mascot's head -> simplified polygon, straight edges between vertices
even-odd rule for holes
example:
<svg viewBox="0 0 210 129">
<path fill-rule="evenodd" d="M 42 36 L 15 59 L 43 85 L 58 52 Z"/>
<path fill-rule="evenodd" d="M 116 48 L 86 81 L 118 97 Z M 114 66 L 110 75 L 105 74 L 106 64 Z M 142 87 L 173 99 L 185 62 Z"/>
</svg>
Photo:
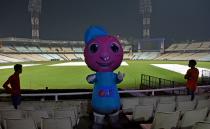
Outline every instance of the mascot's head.
<svg viewBox="0 0 210 129">
<path fill-rule="evenodd" d="M 84 53 L 85 61 L 89 68 L 97 72 L 109 72 L 113 71 L 119 67 L 122 61 L 123 57 L 123 51 L 122 46 L 121 46 L 119 41 L 116 37 L 109 35 L 108 34 L 103 28 L 96 26 L 92 26 L 88 28 L 85 34 L 85 46 Z"/>
</svg>

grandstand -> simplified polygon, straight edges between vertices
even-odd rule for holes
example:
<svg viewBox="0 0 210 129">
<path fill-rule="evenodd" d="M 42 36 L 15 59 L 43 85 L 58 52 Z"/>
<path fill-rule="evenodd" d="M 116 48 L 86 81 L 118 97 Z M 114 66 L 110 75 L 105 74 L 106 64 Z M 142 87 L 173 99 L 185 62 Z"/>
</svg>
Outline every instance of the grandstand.
<svg viewBox="0 0 210 129">
<path fill-rule="evenodd" d="M 1 63 L 18 62 L 42 61 L 56 61 L 54 60 L 61 61 L 70 61 L 75 60 L 79 61 L 80 60 L 84 60 L 83 52 L 84 42 L 82 41 L 61 41 L 41 40 L 37 39 L 37 40 L 33 39 L 13 38 L 1 38 L 0 41 L 1 41 L 0 54 L 1 57 L 0 60 Z M 130 44 L 124 44 L 129 42 L 122 40 L 123 46 L 124 46 L 125 54 L 124 58 L 127 59 L 131 59 L 132 57 L 132 48 Z"/>
<path fill-rule="evenodd" d="M 175 43 L 170 45 L 165 51 L 165 53 L 160 55 L 159 57 L 155 58 L 155 60 L 188 60 L 193 59 L 201 61 L 210 61 L 210 52 L 209 54 L 210 46 L 210 42 L 208 41 L 206 41 L 204 42 L 185 43 Z"/>
<path fill-rule="evenodd" d="M 37 40 L 17 38 L 0 38 L 1 44 L 2 44 L 0 50 L 1 54 L 0 63 L 13 62 L 20 62 L 37 61 L 64 60 L 84 60 L 83 51 L 84 46 L 83 41 L 57 41 L 41 40 Z M 162 53 L 155 51 L 146 51 L 132 52 L 132 45 L 130 45 L 128 41 L 122 39 L 124 51 L 124 59 L 127 60 L 181 60 L 185 60 L 194 59 L 202 61 L 210 61 L 210 52 L 209 54 L 210 46 L 210 41 L 203 42 L 189 43 L 178 43 L 172 44 L 166 49 L 164 53 Z"/>
<path fill-rule="evenodd" d="M 181 91 L 185 91 L 185 87 L 165 89 L 164 90 L 174 91 L 180 94 L 162 95 L 155 94 L 161 89 L 120 91 L 122 98 L 121 100 L 122 106 L 121 114 L 125 117 L 121 117 L 122 120 L 121 123 L 126 129 L 140 129 L 143 127 L 154 126 L 155 129 L 163 128 L 170 129 L 173 127 L 176 129 L 180 128 L 183 129 L 195 127 L 199 124 L 209 127 L 209 118 L 210 116 L 208 112 L 210 111 L 210 93 L 204 93 L 209 86 L 202 86 L 204 87 L 199 87 L 199 91 L 195 97 L 195 101 L 191 101 L 189 96 L 183 95 L 186 93 Z M 90 98 L 87 99 L 65 100 L 58 99 L 58 96 L 64 96 L 79 95 L 91 94 L 91 92 L 80 92 L 76 93 L 32 94 L 23 94 L 24 100 L 20 106 L 19 110 L 14 110 L 9 102 L 0 101 L 0 107 L 1 125 L 0 127 L 10 129 L 18 128 L 25 129 L 52 129 L 55 125 L 62 129 L 85 129 L 91 127 L 91 118 L 88 117 L 92 112 L 90 105 Z M 127 93 L 136 93 L 139 92 L 143 93 L 150 92 L 154 92 L 153 96 L 129 97 L 122 97 Z M 33 98 L 29 99 L 31 96 L 36 97 L 41 96 L 46 98 L 42 98 L 42 101 L 35 101 Z M 47 100 L 47 96 L 55 96 L 55 101 Z M 1 94 L 1 100 L 5 99 L 9 95 Z M 103 128 L 110 128 L 108 124 Z M 201 129 L 208 129 L 206 128 L 198 128 Z"/>
<path fill-rule="evenodd" d="M 194 127 L 196 129 L 209 127 L 210 113 L 210 100 L 209 85 L 200 86 L 200 87 L 196 94 L 196 98 L 194 101 L 190 101 L 190 97 L 185 95 L 186 94 L 185 87 L 176 87 L 168 88 L 164 87 L 144 90 L 127 90 L 127 87 L 120 91 L 122 107 L 121 114 L 123 115 L 121 124 L 127 129 L 139 129 L 151 127 L 155 129 L 164 128 L 168 129 L 175 128 L 185 129 Z M 92 119 L 89 117 L 92 112 L 90 105 L 90 98 L 91 92 L 75 92 L 69 91 L 72 93 L 34 93 L 30 94 L 26 92 L 23 95 L 23 101 L 19 110 L 14 110 L 10 103 L 8 101 L 8 94 L 0 94 L 0 117 L 1 124 L 0 128 L 7 129 L 21 128 L 24 129 L 53 129 L 52 125 L 61 127 L 58 129 L 84 129 L 90 127 Z M 76 62 L 84 60 L 83 51 L 84 43 L 81 41 L 61 41 L 39 40 L 16 38 L 1 38 L 0 59 L 0 65 L 19 62 L 48 62 L 59 61 Z M 161 53 L 156 51 L 147 51 L 133 52 L 131 44 L 123 44 L 125 54 L 124 55 L 124 60 L 139 60 L 158 61 L 171 60 L 173 61 L 195 59 L 201 61 L 210 61 L 210 42 L 201 42 L 197 43 L 178 43 L 170 45 L 165 51 L 165 53 Z M 110 128 L 108 124 L 103 128 Z M 162 80 L 157 84 L 163 84 Z M 134 72 L 138 72 L 135 68 Z M 137 79 L 133 79 L 136 83 Z"/>
<path fill-rule="evenodd" d="M 136 53 L 136 52 L 133 53 L 133 57 L 130 59 L 135 60 L 188 60 L 193 59 L 201 61 L 210 61 L 210 52 L 209 54 L 210 47 L 210 43 L 209 41 L 205 41 L 205 42 L 184 43 L 175 43 L 171 44 L 168 48 L 165 49 L 164 53 L 149 51 L 141 51 Z"/>
</svg>

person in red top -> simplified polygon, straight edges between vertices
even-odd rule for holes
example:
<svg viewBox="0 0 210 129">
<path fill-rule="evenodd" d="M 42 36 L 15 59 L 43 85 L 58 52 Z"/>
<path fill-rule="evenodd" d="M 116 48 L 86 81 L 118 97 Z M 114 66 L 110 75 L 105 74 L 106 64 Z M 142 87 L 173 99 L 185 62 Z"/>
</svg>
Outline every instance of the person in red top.
<svg viewBox="0 0 210 129">
<path fill-rule="evenodd" d="M 12 102 L 15 109 L 17 109 L 21 102 L 21 96 L 20 81 L 19 74 L 23 73 L 22 72 L 22 66 L 21 64 L 17 64 L 15 65 L 14 66 L 14 71 L 15 71 L 13 75 L 11 75 L 8 79 L 3 85 L 3 87 L 6 91 L 6 92 L 11 94 Z"/>
<path fill-rule="evenodd" d="M 198 77 L 199 75 L 199 71 L 196 67 L 195 69 L 196 64 L 197 64 L 195 60 L 189 60 L 189 64 L 187 65 L 191 68 L 190 69 L 189 68 L 187 72 L 184 77 L 186 80 L 187 78 L 187 94 L 190 95 L 191 95 L 191 100 L 194 100 L 194 93 L 196 89 Z"/>
</svg>

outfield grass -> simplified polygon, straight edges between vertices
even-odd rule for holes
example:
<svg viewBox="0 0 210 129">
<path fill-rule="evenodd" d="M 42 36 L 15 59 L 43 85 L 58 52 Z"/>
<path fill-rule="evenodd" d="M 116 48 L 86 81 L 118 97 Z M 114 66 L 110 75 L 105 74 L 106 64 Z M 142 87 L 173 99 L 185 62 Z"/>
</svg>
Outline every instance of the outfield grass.
<svg viewBox="0 0 210 129">
<path fill-rule="evenodd" d="M 21 75 L 21 85 L 22 89 L 45 89 L 46 86 L 50 89 L 91 89 L 92 85 L 88 84 L 86 81 L 86 76 L 89 74 L 95 73 L 85 66 L 65 66 L 61 67 L 57 66 L 47 66 L 51 64 L 62 63 L 60 62 L 35 62 L 35 63 L 42 64 L 37 66 L 25 67 L 23 68 L 23 72 Z M 178 73 L 159 68 L 151 65 L 149 64 L 182 64 L 187 65 L 188 61 L 125 61 L 130 65 L 126 66 L 122 66 L 115 71 L 116 72 L 120 71 L 126 74 L 124 81 L 118 86 L 121 88 L 134 88 L 139 86 L 140 82 L 140 78 L 141 74 L 145 74 L 162 78 L 176 81 L 184 84 L 185 82 L 182 75 Z M 2 85 L 7 78 L 13 73 L 13 69 L 0 69 L 0 85 Z M 210 62 L 198 62 L 198 67 L 210 68 Z M 12 64 L 0 64 L 0 66 L 9 65 L 14 65 Z M 34 63 L 33 61 L 29 63 Z"/>
</svg>

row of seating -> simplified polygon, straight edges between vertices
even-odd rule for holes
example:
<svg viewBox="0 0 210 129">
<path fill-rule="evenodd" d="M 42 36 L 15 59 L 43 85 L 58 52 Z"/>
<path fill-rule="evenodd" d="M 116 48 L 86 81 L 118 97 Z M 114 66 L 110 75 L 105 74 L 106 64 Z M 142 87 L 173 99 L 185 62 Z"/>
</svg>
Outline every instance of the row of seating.
<svg viewBox="0 0 210 129">
<path fill-rule="evenodd" d="M 81 59 L 75 56 L 77 55 L 73 54 L 1 54 L 0 57 L 1 58 L 0 61 L 5 63 L 12 62 L 23 62 L 38 61 L 50 61 L 54 59 L 63 60 L 70 60 Z"/>
<path fill-rule="evenodd" d="M 62 118 L 67 118 L 71 121 L 68 122 L 70 123 L 72 127 L 74 127 L 78 124 L 79 120 L 79 113 L 77 109 L 78 108 L 72 107 L 64 108 L 53 110 L 46 109 L 38 110 L 20 110 L 22 109 L 16 110 L 10 110 L 8 109 L 0 110 L 0 118 L 2 127 L 5 128 L 7 127 L 7 124 L 6 125 L 5 122 L 7 123 L 7 119 L 8 120 L 13 119 L 19 119 L 17 120 L 24 119 L 22 120 L 28 119 L 33 120 L 37 128 L 42 128 L 42 122 L 45 123 L 45 121 L 48 121 L 48 119 L 53 120 L 53 119 Z"/>
<path fill-rule="evenodd" d="M 203 108 L 203 109 L 194 110 L 185 112 L 183 116 L 182 116 L 180 111 L 172 112 L 157 112 L 155 115 L 154 119 L 151 124 L 140 124 L 140 126 L 144 129 L 193 129 L 209 129 L 210 125 L 210 116 L 206 117 L 208 112 L 208 110 L 207 108 Z M 197 123 L 198 122 L 200 123 Z"/>
<path fill-rule="evenodd" d="M 24 46 L 4 46 L 0 49 L 4 52 L 74 52 L 74 47 L 73 49 L 70 47 L 47 47 L 31 46 L 26 47 Z M 77 52 L 76 50 L 75 52 Z"/>
<path fill-rule="evenodd" d="M 61 61 L 64 60 L 84 60 L 84 55 L 82 54 L 0 54 L 0 63 L 17 62 L 22 62 L 39 61 L 50 61 L 56 59 Z M 125 54 L 124 57 L 124 59 L 130 59 L 132 58 L 132 54 Z"/>
<path fill-rule="evenodd" d="M 210 101 L 210 99 L 209 94 L 203 94 L 201 95 L 196 95 L 194 101 L 191 101 L 191 96 L 184 95 L 174 96 L 165 96 L 143 97 L 139 97 L 123 98 L 121 99 L 122 103 L 122 107 L 124 111 L 133 112 L 134 108 L 138 105 L 148 105 L 152 106 L 156 109 L 157 106 L 158 108 L 158 104 L 163 104 L 161 105 L 167 104 L 167 106 L 172 105 L 174 108 L 175 110 L 175 107 L 178 108 L 182 105 L 185 106 L 186 104 L 186 106 L 190 105 L 190 107 L 194 109 L 194 107 L 200 108 L 204 106 L 210 106 Z M 205 105 L 208 104 L 209 104 L 209 105 Z"/>
<path fill-rule="evenodd" d="M 73 129 L 73 127 L 71 123 L 71 119 L 67 117 L 64 117 L 60 118 L 42 118 L 41 127 L 39 128 L 34 121 L 35 120 L 29 119 L 7 119 L 4 121 L 4 125 L 3 129 Z M 1 129 L 1 126 L 0 128 Z"/>
<path fill-rule="evenodd" d="M 184 52 L 184 53 L 177 52 L 174 52 L 170 53 L 166 53 L 162 54 L 156 58 L 154 59 L 157 60 L 188 60 L 192 59 L 193 56 L 193 59 L 203 61 L 209 61 L 210 59 L 210 58 L 206 58 L 206 57 L 210 57 L 210 53 L 206 52 L 192 52 L 188 53 Z"/>
<path fill-rule="evenodd" d="M 210 94 L 206 93 L 208 94 L 196 95 L 194 101 L 190 101 L 191 97 L 186 95 L 172 96 L 154 96 L 139 97 L 123 98 L 121 99 L 122 105 L 122 111 L 125 113 L 132 113 L 132 115 L 127 115 L 131 120 L 138 121 L 147 121 L 155 118 L 158 112 L 179 112 L 179 115 L 184 117 L 185 114 L 192 114 L 193 112 L 188 113 L 191 111 L 199 112 L 207 109 L 206 116 L 208 112 L 208 107 L 210 110 Z M 56 101 L 58 102 L 50 101 L 23 101 L 21 105 L 18 110 L 14 110 L 12 105 L 8 102 L 0 102 L 0 118 L 3 128 L 7 127 L 5 123 L 6 119 L 31 119 L 35 122 L 35 126 L 42 129 L 42 122 L 46 119 L 54 119 L 62 117 L 68 117 L 71 121 L 71 125 L 76 126 L 78 122 L 79 118 L 87 113 L 87 109 L 91 100 L 83 99 L 82 100 Z M 210 120 L 208 116 L 203 120 Z M 15 113 L 17 117 L 13 117 Z M 182 118 L 178 121 L 183 120 Z"/>
<path fill-rule="evenodd" d="M 134 53 L 132 58 L 130 59 L 135 60 L 149 60 L 157 58 L 160 54 L 159 52 L 137 52 L 139 53 Z"/>
<path fill-rule="evenodd" d="M 144 128 L 149 127 L 152 129 L 158 129 L 162 128 L 166 129 L 170 129 L 173 127 L 186 128 L 190 128 L 190 129 L 194 126 L 196 122 L 202 121 L 206 121 L 205 120 L 210 122 L 210 115 L 208 115 L 208 113 L 210 109 L 210 103 L 209 94 L 204 94 L 200 95 L 196 95 L 194 100 L 192 102 L 191 100 L 191 96 L 181 95 L 183 96 L 165 96 L 145 97 L 123 98 L 122 101 L 122 110 L 126 115 L 128 119 L 132 121 L 143 122 L 147 122 L 153 120 L 153 124 L 148 125 L 143 124 L 142 127 Z M 162 120 L 160 115 L 167 116 L 166 120 Z M 172 121 L 170 117 L 174 118 L 173 119 Z M 164 127 L 166 126 L 170 126 L 170 128 L 168 127 Z"/>
<path fill-rule="evenodd" d="M 210 43 L 208 40 L 207 42 L 203 42 L 191 43 L 178 43 L 172 44 L 165 50 L 168 51 L 176 51 L 191 50 L 210 50 Z"/>
</svg>

